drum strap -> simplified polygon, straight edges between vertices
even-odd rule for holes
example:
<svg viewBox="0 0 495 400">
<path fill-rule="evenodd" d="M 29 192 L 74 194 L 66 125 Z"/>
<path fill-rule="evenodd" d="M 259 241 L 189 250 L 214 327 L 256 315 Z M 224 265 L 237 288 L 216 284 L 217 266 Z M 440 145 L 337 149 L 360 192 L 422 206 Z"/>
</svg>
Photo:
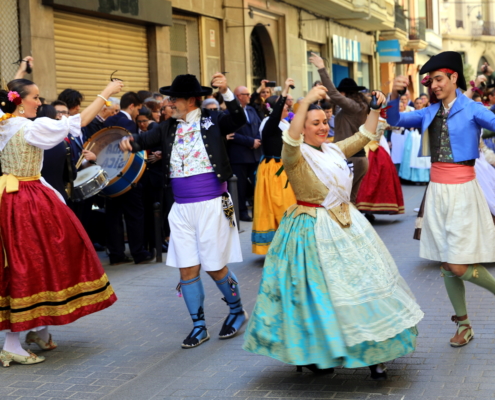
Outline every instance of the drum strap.
<svg viewBox="0 0 495 400">
<path fill-rule="evenodd" d="M 66 161 L 68 173 L 68 184 L 66 188 L 66 191 L 69 197 L 71 197 L 73 190 L 73 168 L 71 154 L 70 146 L 66 144 Z"/>
<path fill-rule="evenodd" d="M 33 181 L 41 179 L 41 173 L 35 176 L 27 177 L 18 177 L 14 175 L 10 174 L 5 174 L 0 177 L 0 205 L 1 203 L 1 198 L 4 192 L 10 193 L 19 192 L 19 182 Z M 0 234 L 0 238 L 4 256 L 4 267 L 8 267 L 8 264 L 5 247 L 2 239 Z"/>
</svg>

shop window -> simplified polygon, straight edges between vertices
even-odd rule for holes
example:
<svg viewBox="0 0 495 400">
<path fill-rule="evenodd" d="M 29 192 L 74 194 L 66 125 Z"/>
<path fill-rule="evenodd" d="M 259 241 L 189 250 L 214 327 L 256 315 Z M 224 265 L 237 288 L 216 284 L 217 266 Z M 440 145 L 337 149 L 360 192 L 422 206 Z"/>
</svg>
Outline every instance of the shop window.
<svg viewBox="0 0 495 400">
<path fill-rule="evenodd" d="M 358 86 L 364 86 L 369 89 L 370 87 L 370 81 L 369 64 L 367 61 L 368 57 L 363 55 L 362 54 L 361 60 L 362 58 L 362 61 L 358 63 L 357 78 L 357 82 Z"/>
</svg>

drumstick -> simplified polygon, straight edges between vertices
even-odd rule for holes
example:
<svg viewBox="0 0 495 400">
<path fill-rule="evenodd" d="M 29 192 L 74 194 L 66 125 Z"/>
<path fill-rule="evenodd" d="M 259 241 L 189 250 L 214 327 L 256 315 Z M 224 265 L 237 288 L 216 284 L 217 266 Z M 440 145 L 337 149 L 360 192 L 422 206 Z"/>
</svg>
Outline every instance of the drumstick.
<svg viewBox="0 0 495 400">
<path fill-rule="evenodd" d="M 79 168 L 83 162 L 84 156 L 82 152 L 81 155 L 77 163 L 76 164 L 76 169 L 80 169 Z M 93 147 L 95 144 L 95 142 L 92 143 L 91 142 L 85 150 L 91 151 Z"/>
</svg>

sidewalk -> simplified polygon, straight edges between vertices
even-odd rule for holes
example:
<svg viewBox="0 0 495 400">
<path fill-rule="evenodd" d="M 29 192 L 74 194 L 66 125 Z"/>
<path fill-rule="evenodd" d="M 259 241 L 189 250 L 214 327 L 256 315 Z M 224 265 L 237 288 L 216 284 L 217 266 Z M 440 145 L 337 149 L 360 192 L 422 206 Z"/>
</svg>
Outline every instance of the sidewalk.
<svg viewBox="0 0 495 400">
<path fill-rule="evenodd" d="M 420 205 L 425 186 L 403 186 L 407 213 L 400 216 L 378 216 L 374 225 L 394 257 L 402 274 L 415 294 L 426 315 L 419 327 L 418 347 L 415 353 L 388 364 L 390 380 L 383 382 L 370 381 L 368 368 L 353 370 L 337 369 L 334 375 L 316 377 L 310 373 L 295 373 L 295 367 L 241 350 L 243 335 L 229 340 L 219 340 L 217 336 L 228 309 L 213 281 L 205 276 L 204 280 L 206 296 L 205 313 L 211 339 L 196 349 L 184 350 L 179 346 L 191 329 L 190 318 L 182 298 L 176 296 L 175 288 L 178 282 L 178 271 L 161 264 L 108 266 L 108 259 L 103 258 L 104 265 L 119 299 L 115 305 L 104 311 L 84 318 L 70 325 L 52 328 L 53 335 L 60 347 L 48 353 L 32 348 L 38 354 L 47 356 L 44 363 L 32 366 L 12 364 L 10 368 L 0 368 L 0 400 L 57 399 L 153 400 L 164 399 L 274 399 L 411 400 L 484 399 L 495 398 L 495 319 L 492 315 L 495 303 L 492 294 L 470 284 L 466 285 L 471 319 L 477 338 L 465 348 L 455 349 L 447 345 L 456 328 L 449 318 L 453 314 L 437 265 L 419 258 L 419 242 L 412 240 L 415 217 L 414 208 Z M 240 224 L 245 231 L 241 234 L 244 262 L 231 265 L 240 281 L 244 306 L 250 312 L 255 304 L 264 258 L 250 252 L 250 222 Z"/>
</svg>

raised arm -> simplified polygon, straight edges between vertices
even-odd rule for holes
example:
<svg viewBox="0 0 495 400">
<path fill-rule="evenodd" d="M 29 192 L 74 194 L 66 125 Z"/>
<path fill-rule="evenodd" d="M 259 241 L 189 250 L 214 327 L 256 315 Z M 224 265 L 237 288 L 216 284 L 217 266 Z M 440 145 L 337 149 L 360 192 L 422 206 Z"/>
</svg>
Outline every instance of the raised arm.
<svg viewBox="0 0 495 400">
<path fill-rule="evenodd" d="M 113 95 L 120 92 L 124 85 L 123 81 L 115 80 L 110 82 L 97 98 L 88 106 L 81 112 L 81 126 L 83 127 L 89 124 L 96 116 L 100 112 L 102 108 L 105 104 L 107 99 Z"/>
<path fill-rule="evenodd" d="M 364 125 L 360 127 L 359 131 L 350 137 L 336 143 L 336 144 L 344 154 L 346 158 L 351 157 L 359 151 L 363 149 L 366 144 L 373 140 L 380 140 L 381 135 L 383 134 L 383 130 L 377 132 L 378 120 L 379 122 L 380 109 L 376 110 L 371 109 L 370 113 L 368 115 Z M 378 105 L 384 104 L 386 100 L 382 92 L 372 92 L 372 94 L 376 94 Z"/>
<path fill-rule="evenodd" d="M 285 81 L 285 85 L 281 95 L 278 99 L 262 130 L 262 137 L 265 137 L 273 135 L 280 135 L 280 131 L 279 126 L 284 108 L 291 85 L 295 85 L 293 79 L 289 78 Z"/>
<path fill-rule="evenodd" d="M 309 60 L 318 70 L 323 86 L 327 87 L 328 95 L 330 98 L 332 103 L 337 104 L 344 112 L 349 113 L 358 113 L 362 111 L 362 106 L 358 103 L 353 100 L 346 97 L 339 92 L 336 88 L 334 84 L 331 80 L 327 71 L 325 67 L 323 59 L 315 53 L 311 53 L 312 55 Z"/>
</svg>

